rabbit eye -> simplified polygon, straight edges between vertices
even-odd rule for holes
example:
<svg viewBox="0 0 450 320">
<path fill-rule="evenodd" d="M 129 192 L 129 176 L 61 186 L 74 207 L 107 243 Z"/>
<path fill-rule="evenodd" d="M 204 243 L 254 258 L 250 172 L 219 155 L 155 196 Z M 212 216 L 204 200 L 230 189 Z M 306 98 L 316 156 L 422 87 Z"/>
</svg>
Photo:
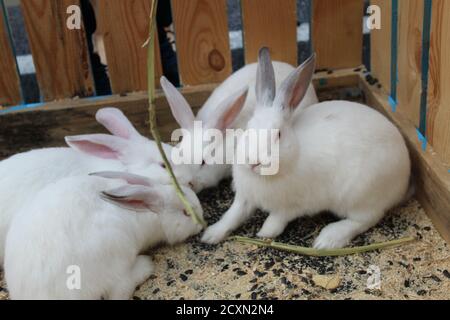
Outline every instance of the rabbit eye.
<svg viewBox="0 0 450 320">
<path fill-rule="evenodd" d="M 160 166 L 164 169 L 166 169 L 166 167 L 165 163 L 160 163 Z"/>
</svg>

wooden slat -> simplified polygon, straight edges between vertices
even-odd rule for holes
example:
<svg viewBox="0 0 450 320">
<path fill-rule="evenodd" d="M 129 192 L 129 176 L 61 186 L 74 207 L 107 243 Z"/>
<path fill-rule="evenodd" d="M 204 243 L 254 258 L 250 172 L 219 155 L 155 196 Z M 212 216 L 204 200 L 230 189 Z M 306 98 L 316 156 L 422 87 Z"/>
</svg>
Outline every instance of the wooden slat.
<svg viewBox="0 0 450 320">
<path fill-rule="evenodd" d="M 312 21 L 313 47 L 317 54 L 317 69 L 330 68 L 332 69 L 356 67 L 362 64 L 362 45 L 363 39 L 362 28 L 364 0 L 313 0 L 313 6 Z"/>
<path fill-rule="evenodd" d="M 104 107 L 113 106 L 121 109 L 135 126 L 141 134 L 148 136 L 150 132 L 148 120 L 148 98 L 146 93 L 141 92 L 124 95 L 115 95 L 98 98 L 69 99 L 47 103 L 34 108 L 25 108 L 18 111 L 9 111 L 3 115 L 0 111 L 0 160 L 13 154 L 39 148 L 65 145 L 64 136 L 73 135 L 100 132 L 105 132 L 104 128 L 95 121 L 95 114 L 97 110 Z M 171 113 L 162 90 L 157 90 L 155 102 L 158 116 L 158 126 L 164 141 L 170 141 L 171 132 L 178 127 Z M 200 108 L 216 87 L 215 85 L 201 85 L 199 86 L 183 88 L 181 92 L 195 111 Z"/>
<path fill-rule="evenodd" d="M 434 150 L 430 147 L 425 151 L 422 150 L 422 143 L 419 141 L 416 128 L 409 119 L 399 112 L 392 112 L 387 95 L 369 84 L 361 77 L 360 84 L 364 92 L 367 99 L 367 103 L 386 115 L 400 130 L 404 137 L 409 150 L 413 166 L 413 174 L 416 191 L 416 196 L 433 222 L 433 224 L 447 242 L 450 243 L 450 177 L 448 169 Z M 443 3 L 449 0 L 442 0 Z M 448 12 L 450 8 L 446 8 Z"/>
<path fill-rule="evenodd" d="M 172 0 L 172 9 L 175 28 L 179 71 L 182 83 L 185 85 L 193 85 L 222 82 L 230 75 L 232 68 L 228 31 L 226 1 L 224 0 Z"/>
<path fill-rule="evenodd" d="M 427 118 L 427 137 L 434 149 L 440 156 L 446 164 L 450 165 L 450 31 L 450 1 L 446 0 L 433 0 L 432 21 L 430 52 L 430 63 Z"/>
<path fill-rule="evenodd" d="M 69 30 L 66 25 L 66 21 L 69 16 L 66 12 L 68 5 L 79 5 L 79 0 L 22 0 L 21 5 L 35 65 L 38 80 L 43 98 L 46 101 L 77 96 L 82 97 L 94 95 L 94 88 L 84 28 L 80 30 Z"/>
<path fill-rule="evenodd" d="M 378 79 L 385 90 L 390 93 L 391 87 L 391 44 L 392 22 L 392 0 L 371 0 L 370 4 L 379 6 L 381 10 L 381 29 L 377 29 L 371 30 L 371 69 L 372 75 Z"/>
<path fill-rule="evenodd" d="M 11 46 L 10 39 L 4 12 L 2 4 L 0 2 L 0 46 L 1 50 L 0 67 L 0 106 L 5 106 L 19 104 L 21 100 L 20 80 L 18 75 L 16 62 L 13 51 Z"/>
<path fill-rule="evenodd" d="M 256 61 L 259 49 L 264 46 L 269 47 L 273 60 L 283 61 L 291 64 L 295 66 L 298 64 L 296 27 L 297 23 L 296 8 L 296 0 L 241 0 L 244 41 L 245 53 L 245 60 L 247 64 Z"/>
<path fill-rule="evenodd" d="M 397 86 L 398 102 L 398 111 L 403 113 L 417 127 L 419 127 L 420 117 L 420 109 L 422 86 L 422 61 L 422 40 L 424 5 L 423 0 L 404 0 L 399 2 L 399 15 L 398 70 L 399 77 Z"/>
<path fill-rule="evenodd" d="M 134 0 L 130 1 L 114 0 L 96 0 L 96 5 L 97 23 L 98 29 L 96 34 L 103 37 L 109 74 L 112 90 L 115 93 L 124 93 L 138 91 L 147 90 L 147 48 L 142 47 L 148 38 L 149 34 L 149 19 L 152 0 Z M 156 35 L 155 40 L 155 75 L 159 84 L 159 78 L 162 74 L 162 72 L 159 43 Z"/>
</svg>

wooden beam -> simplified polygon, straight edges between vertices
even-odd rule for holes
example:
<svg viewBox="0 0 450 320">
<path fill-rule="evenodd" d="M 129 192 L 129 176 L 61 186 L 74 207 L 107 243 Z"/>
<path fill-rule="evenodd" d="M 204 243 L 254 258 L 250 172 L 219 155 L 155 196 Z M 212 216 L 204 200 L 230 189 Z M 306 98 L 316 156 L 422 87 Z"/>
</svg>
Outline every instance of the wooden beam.
<svg viewBox="0 0 450 320">
<path fill-rule="evenodd" d="M 67 13 L 67 8 L 72 5 L 80 5 L 79 0 L 22 0 L 21 5 L 36 70 L 37 77 L 42 95 L 45 101 L 67 98 L 93 96 L 94 88 L 84 27 L 72 30 L 68 29 L 66 22 L 69 17 Z"/>
<path fill-rule="evenodd" d="M 413 123 L 400 112 L 392 112 L 391 107 L 388 101 L 388 96 L 380 90 L 368 84 L 362 76 L 360 79 L 360 85 L 366 96 L 368 105 L 373 107 L 382 113 L 398 127 L 402 133 L 409 149 L 413 167 L 413 176 L 416 187 L 416 196 L 433 222 L 436 228 L 447 242 L 450 243 L 450 178 L 449 167 L 445 165 L 441 159 L 430 146 L 424 151 L 418 137 L 417 130 Z"/>
<path fill-rule="evenodd" d="M 176 35 L 177 55 L 181 81 L 185 85 L 195 85 L 211 83 L 218 83 L 223 81 L 232 73 L 232 67 L 231 54 L 229 42 L 226 0 L 172 0 L 172 7 L 175 31 Z"/>
<path fill-rule="evenodd" d="M 65 145 L 64 136 L 71 135 L 100 132 L 104 132 L 104 128 L 97 124 L 94 116 L 98 109 L 109 106 L 120 108 L 129 117 L 132 122 L 142 134 L 149 136 L 148 109 L 147 93 L 139 92 L 123 96 L 119 95 L 97 98 L 69 99 L 48 103 L 32 108 L 27 108 L 12 112 L 0 113 L 0 160 L 14 154 L 32 149 Z M 172 131 L 178 127 L 173 118 L 164 95 L 159 89 L 156 100 L 158 125 L 164 141 L 169 141 Z M 216 86 L 212 85 L 203 85 L 201 86 L 184 88 L 181 91 L 195 111 L 204 103 Z"/>
<path fill-rule="evenodd" d="M 359 81 L 360 75 L 365 69 L 364 65 L 360 67 L 356 68 L 339 69 L 332 72 L 328 71 L 324 71 L 318 72 L 314 75 L 313 82 L 314 86 L 318 92 L 318 90 L 333 88 L 342 88 L 359 87 Z"/>
<path fill-rule="evenodd" d="M 0 107 L 19 104 L 22 100 L 21 96 L 20 83 L 16 62 L 11 43 L 5 13 L 2 5 L 0 2 L 0 46 L 1 50 L 0 69 Z"/>
<path fill-rule="evenodd" d="M 241 0 L 245 56 L 245 60 L 246 64 L 256 62 L 258 53 L 261 47 L 265 46 L 270 48 L 272 59 L 285 62 L 295 66 L 298 64 L 297 49 L 297 40 L 296 27 L 297 23 L 296 4 L 295 0 Z"/>
</svg>

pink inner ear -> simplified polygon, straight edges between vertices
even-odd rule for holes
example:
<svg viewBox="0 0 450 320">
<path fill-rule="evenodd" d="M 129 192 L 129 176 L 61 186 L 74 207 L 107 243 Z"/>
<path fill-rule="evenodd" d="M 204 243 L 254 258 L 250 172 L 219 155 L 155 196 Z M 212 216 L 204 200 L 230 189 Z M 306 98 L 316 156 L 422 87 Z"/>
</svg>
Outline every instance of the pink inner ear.
<svg viewBox="0 0 450 320">
<path fill-rule="evenodd" d="M 131 199 L 127 199 L 129 200 L 119 201 L 121 202 L 124 204 L 125 204 L 130 207 L 138 209 L 149 209 L 145 202 L 141 200 Z"/>
<path fill-rule="evenodd" d="M 119 120 L 112 118 L 110 119 L 103 119 L 104 126 L 112 133 L 117 136 L 127 139 L 131 138 L 130 137 L 130 133 L 127 127 L 122 124 Z"/>
<path fill-rule="evenodd" d="M 89 141 L 83 140 L 79 141 L 71 141 L 70 144 L 81 151 L 88 154 L 105 159 L 118 159 L 118 155 L 116 152 L 109 148 L 103 145 L 93 143 Z"/>
</svg>

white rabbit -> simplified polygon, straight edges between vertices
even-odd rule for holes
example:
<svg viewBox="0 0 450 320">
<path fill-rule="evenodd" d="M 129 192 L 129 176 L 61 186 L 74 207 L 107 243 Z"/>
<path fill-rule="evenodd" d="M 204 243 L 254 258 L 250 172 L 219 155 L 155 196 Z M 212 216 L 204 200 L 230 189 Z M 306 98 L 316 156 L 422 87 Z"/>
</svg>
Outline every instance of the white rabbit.
<svg viewBox="0 0 450 320">
<path fill-rule="evenodd" d="M 151 258 L 141 253 L 146 249 L 161 243 L 176 244 L 201 231 L 201 227 L 193 222 L 191 218 L 185 214 L 183 205 L 171 185 L 164 185 L 147 178 L 126 173 L 114 172 L 104 172 L 91 175 L 66 178 L 50 184 L 38 193 L 15 217 L 8 232 L 5 259 L 5 276 L 11 299 L 129 299 L 137 286 L 146 280 L 154 272 Z M 191 189 L 183 187 L 184 192 L 195 210 L 202 216 L 202 209 L 197 197 Z"/>
<path fill-rule="evenodd" d="M 233 152 L 233 150 L 226 150 L 226 139 L 223 140 L 223 145 L 217 143 L 216 148 L 223 148 L 224 155 L 223 164 L 215 164 L 203 154 L 210 139 L 206 132 L 207 129 L 217 129 L 224 131 L 228 128 L 236 128 L 245 129 L 247 122 L 251 117 L 257 103 L 256 98 L 255 86 L 257 77 L 257 62 L 246 66 L 234 73 L 216 88 L 195 117 L 189 104 L 171 83 L 165 77 L 161 78 L 161 84 L 174 116 L 179 125 L 193 136 L 194 121 L 201 121 L 204 143 L 193 150 L 201 150 L 202 154 L 198 156 L 199 162 L 191 166 L 195 177 L 194 190 L 199 190 L 217 185 L 222 179 L 231 175 L 231 165 L 225 165 L 225 156 L 227 152 Z M 274 61 L 273 68 L 274 85 L 278 86 L 295 68 L 286 63 Z M 301 102 L 301 108 L 317 103 L 318 99 L 312 83 L 308 89 L 305 97 Z M 190 148 L 190 140 L 183 139 L 179 146 L 181 149 Z M 246 92 L 249 87 L 247 98 L 245 98 Z"/>
<path fill-rule="evenodd" d="M 104 125 L 113 135 L 101 134 L 83 135 L 65 138 L 71 148 L 52 148 L 36 150 L 24 153 L 18 154 L 0 162 L 0 268 L 3 264 L 4 246 L 6 234 L 14 214 L 19 211 L 23 204 L 29 202 L 39 190 L 51 183 L 68 176 L 85 175 L 91 172 L 108 170 L 119 171 L 125 171 L 147 176 L 151 173 L 150 165 L 158 162 L 161 157 L 154 142 L 140 135 L 120 110 L 112 108 L 106 108 L 98 111 L 96 115 L 97 121 Z M 175 167 L 175 172 L 181 184 L 189 184 L 192 178 L 190 171 L 180 167 L 180 172 Z M 160 182 L 171 182 L 163 170 L 158 178 Z M 164 145 L 167 154 L 170 154 L 171 146 Z"/>
<path fill-rule="evenodd" d="M 261 165 L 259 154 L 253 155 L 257 162 L 233 166 L 233 172 L 236 194 L 233 204 L 219 222 L 208 228 L 201 239 L 207 243 L 218 243 L 239 226 L 259 207 L 270 214 L 258 234 L 261 238 L 274 238 L 281 234 L 289 222 L 301 216 L 312 215 L 328 210 L 334 212 L 341 220 L 325 227 L 314 241 L 314 248 L 339 248 L 348 245 L 351 239 L 375 225 L 383 216 L 387 210 L 402 202 L 407 193 L 410 175 L 410 159 L 404 140 L 396 127 L 377 111 L 357 103 L 338 101 L 319 103 L 294 114 L 293 112 L 303 97 L 312 79 L 315 63 L 314 55 L 288 77 L 275 94 L 270 76 L 261 75 L 259 103 L 253 117 L 248 123 L 247 129 L 280 129 L 279 133 L 271 142 L 279 145 L 279 159 L 273 157 L 280 170 L 274 175 L 261 176 L 261 170 L 269 164 Z M 261 49 L 259 60 L 261 70 L 270 70 L 270 56 L 266 49 Z M 246 141 L 241 138 L 239 147 Z M 250 148 L 250 154 L 256 150 Z"/>
</svg>

